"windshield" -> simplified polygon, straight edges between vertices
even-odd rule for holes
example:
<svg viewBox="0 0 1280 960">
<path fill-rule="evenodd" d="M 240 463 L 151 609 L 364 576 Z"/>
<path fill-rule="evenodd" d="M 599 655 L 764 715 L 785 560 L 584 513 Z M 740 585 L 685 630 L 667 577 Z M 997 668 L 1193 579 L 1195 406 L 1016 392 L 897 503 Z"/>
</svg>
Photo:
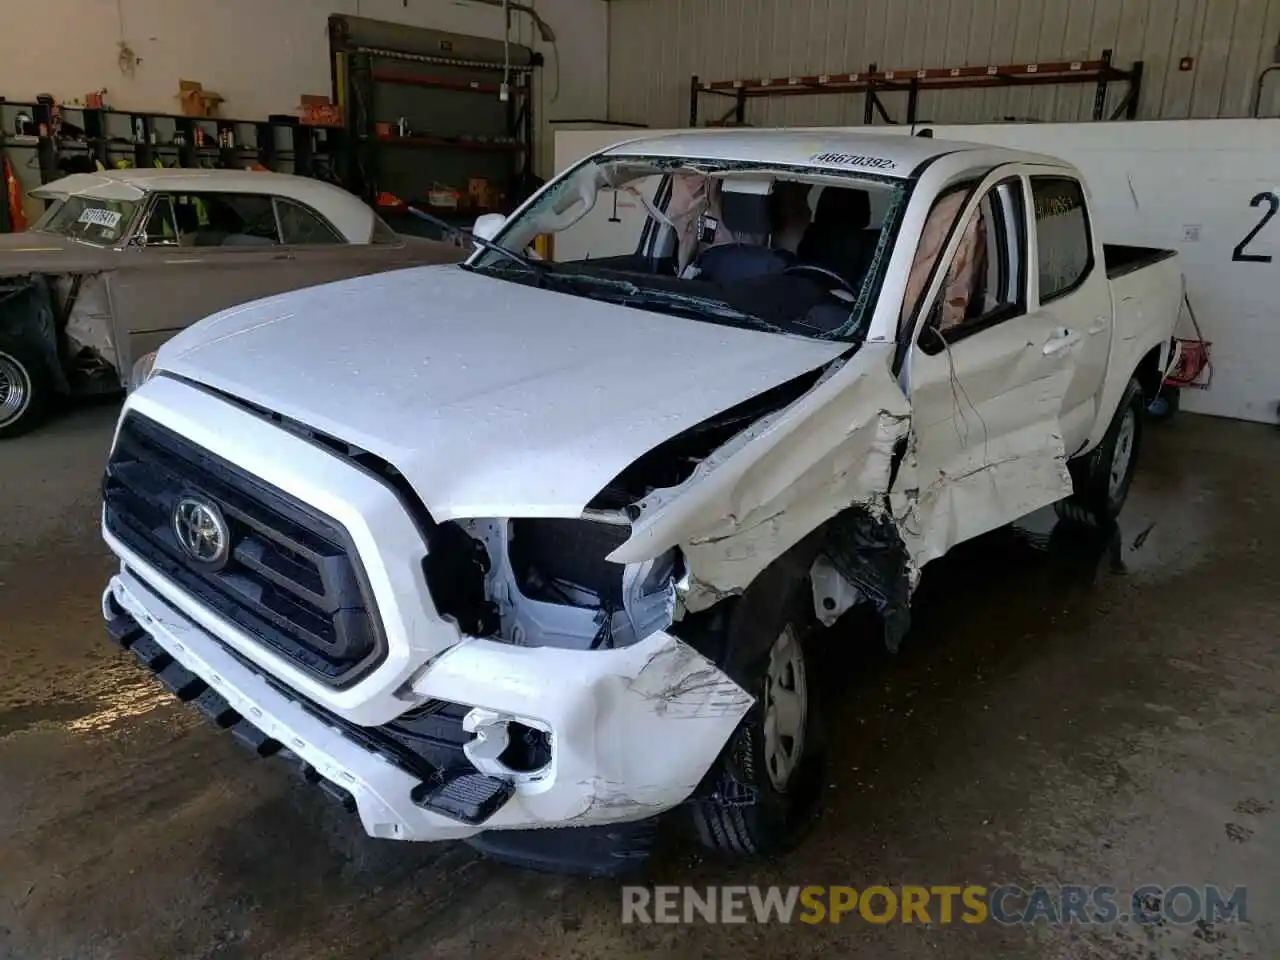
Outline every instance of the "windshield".
<svg viewBox="0 0 1280 960">
<path fill-rule="evenodd" d="M 494 238 L 515 257 L 484 249 L 470 261 L 471 269 L 572 294 L 690 318 L 821 339 L 859 340 L 864 334 L 907 190 L 904 181 L 871 175 L 841 176 L 823 171 L 664 158 L 612 157 L 587 161 L 551 187 Z"/>
<path fill-rule="evenodd" d="M 125 237 L 138 206 L 134 201 L 100 199 L 84 196 L 72 196 L 59 201 L 49 208 L 33 228 L 38 231 L 105 246 L 116 246 Z"/>
</svg>

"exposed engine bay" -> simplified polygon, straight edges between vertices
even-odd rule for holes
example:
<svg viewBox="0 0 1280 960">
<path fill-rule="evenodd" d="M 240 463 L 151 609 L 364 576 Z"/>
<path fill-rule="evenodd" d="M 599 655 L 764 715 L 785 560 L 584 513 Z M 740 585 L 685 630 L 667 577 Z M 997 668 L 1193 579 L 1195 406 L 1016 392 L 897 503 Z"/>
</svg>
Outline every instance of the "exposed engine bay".
<svg viewBox="0 0 1280 960">
<path fill-rule="evenodd" d="M 606 649 L 627 646 L 672 623 L 676 606 L 676 585 L 684 570 L 678 551 L 671 550 L 650 561 L 622 566 L 604 559 L 629 536 L 629 525 L 595 520 L 519 519 L 462 521 L 459 525 L 484 545 L 489 568 L 485 578 L 485 594 L 496 615 L 492 623 L 501 639 L 520 646 L 550 646 L 574 649 Z"/>
<path fill-rule="evenodd" d="M 600 492 L 581 519 L 538 518 L 458 520 L 437 525 L 431 533 L 432 552 L 423 566 L 439 611 L 456 619 L 464 632 L 524 646 L 548 646 L 586 650 L 625 647 L 671 625 L 678 616 L 678 591 L 688 574 L 681 551 L 672 547 L 649 560 L 622 565 L 605 558 L 629 539 L 640 501 L 652 493 L 684 483 L 707 456 L 754 421 L 793 402 L 811 388 L 824 372 L 819 368 L 720 413 L 654 448 L 629 466 Z"/>
<path fill-rule="evenodd" d="M 654 448 L 627 468 L 601 491 L 582 518 L 467 519 L 436 525 L 431 537 L 432 553 L 423 565 L 440 613 L 455 618 L 464 632 L 523 646 L 588 650 L 626 647 L 678 621 L 683 613 L 681 598 L 690 581 L 683 552 L 673 547 L 646 561 L 620 564 L 606 558 L 629 540 L 643 500 L 687 482 L 704 460 L 750 425 L 792 403 L 829 372 L 817 369 L 720 413 Z M 907 630 L 909 591 L 905 552 L 891 525 L 855 508 L 835 519 L 829 526 L 811 572 L 815 617 L 828 626 L 860 602 L 871 602 L 884 616 L 886 642 L 892 650 Z"/>
</svg>

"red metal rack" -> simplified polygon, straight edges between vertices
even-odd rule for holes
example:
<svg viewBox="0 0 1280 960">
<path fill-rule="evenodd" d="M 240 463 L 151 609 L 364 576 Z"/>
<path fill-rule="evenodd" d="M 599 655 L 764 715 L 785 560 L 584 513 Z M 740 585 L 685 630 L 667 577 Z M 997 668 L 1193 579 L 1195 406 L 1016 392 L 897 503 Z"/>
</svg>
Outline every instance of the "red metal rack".
<svg viewBox="0 0 1280 960">
<path fill-rule="evenodd" d="M 694 75 L 690 85 L 690 126 L 698 126 L 701 95 L 708 94 L 734 99 L 734 106 L 710 125 L 721 125 L 731 120 L 744 124 L 746 100 L 767 97 L 864 93 L 864 123 L 873 124 L 877 112 L 885 123 L 899 123 L 889 113 L 879 96 L 889 92 L 907 93 L 907 124 L 918 123 L 918 100 L 920 91 L 1096 83 L 1093 120 L 1105 119 L 1108 85 L 1126 81 L 1129 90 L 1109 119 L 1136 118 L 1144 62 L 1138 60 L 1128 71 L 1113 66 L 1113 52 L 1108 48 L 1099 60 L 1048 62 L 913 69 L 880 70 L 874 63 L 865 71 L 789 77 L 705 81 Z"/>
</svg>

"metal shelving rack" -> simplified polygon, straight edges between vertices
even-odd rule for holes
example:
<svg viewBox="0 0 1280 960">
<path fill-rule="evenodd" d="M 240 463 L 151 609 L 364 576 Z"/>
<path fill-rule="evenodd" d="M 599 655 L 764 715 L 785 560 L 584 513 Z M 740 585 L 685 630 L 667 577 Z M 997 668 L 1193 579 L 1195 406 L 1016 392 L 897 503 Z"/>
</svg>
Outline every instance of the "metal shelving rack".
<svg viewBox="0 0 1280 960">
<path fill-rule="evenodd" d="M 502 50 L 501 42 L 408 28 L 336 14 L 328 22 L 334 100 L 342 110 L 347 133 L 340 174 L 346 187 L 374 205 L 384 190 L 407 202 L 430 207 L 428 195 L 437 184 L 461 189 L 472 176 L 499 181 L 505 192 L 505 213 L 530 189 L 534 146 L 533 74 L 543 64 L 541 54 L 512 44 L 507 62 L 472 54 Z M 432 125 L 456 122 L 461 114 L 490 122 L 490 130 L 464 133 Z M 444 216 L 471 217 L 491 210 L 471 202 L 433 211 Z M 400 106 L 416 128 L 403 136 L 394 130 L 395 112 L 384 105 L 390 99 Z M 418 150 L 426 154 L 411 164 L 398 154 Z M 449 98 L 475 98 L 479 103 L 459 105 Z M 494 108 L 484 111 L 481 98 L 490 98 Z M 469 155 L 489 160 L 465 161 L 457 158 Z M 404 92 L 394 97 L 383 92 L 391 89 Z"/>
<path fill-rule="evenodd" d="M 277 115 L 261 121 L 61 105 L 49 101 L 23 102 L 0 98 L 0 109 L 6 119 L 0 141 L 10 149 L 34 148 L 42 184 L 64 175 L 58 161 L 66 154 L 85 154 L 110 169 L 123 156 L 136 167 L 153 167 L 158 158 L 164 166 L 233 168 L 256 162 L 273 171 L 291 163 L 294 173 L 317 177 L 329 164 L 317 160 L 342 138 L 342 129 L 307 125 L 288 115 Z M 8 119 L 16 110 L 31 115 L 37 134 L 21 137 L 9 134 Z M 81 137 L 59 133 L 58 116 L 84 131 Z M 220 134 L 228 132 L 234 137 L 235 147 L 218 146 Z M 170 125 L 169 140 L 161 140 L 160 127 Z M 113 120 L 129 132 L 112 133 Z M 279 132 L 287 131 L 286 146 L 281 148 Z M 252 140 L 244 135 L 252 129 Z"/>
<path fill-rule="evenodd" d="M 1120 82 L 1129 84 L 1124 98 L 1108 119 L 1136 119 L 1143 72 L 1143 61 L 1136 61 L 1128 71 L 1113 66 L 1113 50 L 1107 49 L 1099 60 L 1008 64 L 898 70 L 881 70 L 874 63 L 865 71 L 793 77 L 704 81 L 695 75 L 690 82 L 689 126 L 698 127 L 701 97 L 708 94 L 734 100 L 728 111 L 708 124 L 745 123 L 746 101 L 755 98 L 859 93 L 864 95 L 864 124 L 872 125 L 877 115 L 886 123 L 897 124 L 880 98 L 885 93 L 907 94 L 906 124 L 917 124 L 919 95 L 922 91 L 1024 87 L 1045 85 L 1096 84 L 1092 115 L 1094 120 L 1107 119 L 1106 108 L 1109 85 Z"/>
</svg>

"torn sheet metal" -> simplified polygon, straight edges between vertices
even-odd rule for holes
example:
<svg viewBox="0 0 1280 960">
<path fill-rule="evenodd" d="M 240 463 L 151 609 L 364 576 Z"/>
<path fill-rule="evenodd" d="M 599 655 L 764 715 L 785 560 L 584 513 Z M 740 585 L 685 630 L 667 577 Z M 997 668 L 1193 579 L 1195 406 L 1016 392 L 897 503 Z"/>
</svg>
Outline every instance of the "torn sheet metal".
<svg viewBox="0 0 1280 960">
<path fill-rule="evenodd" d="M 690 588 L 684 603 L 691 612 L 707 608 L 726 595 L 740 593 L 775 559 L 829 519 L 858 503 L 873 512 L 881 512 L 890 477 L 894 446 L 909 430 L 909 408 L 903 393 L 889 372 L 891 345 L 868 344 L 790 407 L 764 418 L 706 458 L 684 484 L 656 492 L 644 500 L 630 539 L 609 556 L 614 562 L 634 562 L 679 545 L 690 569 Z"/>
<path fill-rule="evenodd" d="M 908 600 L 923 566 L 955 546 L 1072 493 L 1059 418 L 1075 366 L 1069 361 L 1028 382 L 1015 372 L 1029 351 L 1005 365 L 998 357 L 989 370 L 1007 378 L 1008 389 L 994 390 L 978 409 L 965 412 L 963 395 L 947 393 L 948 410 L 930 411 L 924 426 L 912 423 L 912 409 L 890 370 L 891 344 L 865 344 L 858 353 L 788 408 L 764 418 L 710 455 L 682 485 L 657 491 L 643 501 L 630 539 L 609 556 L 614 562 L 635 562 L 677 545 L 684 553 L 690 573 L 685 608 L 695 612 L 742 591 L 772 562 L 814 530 L 853 507 L 840 572 L 886 616 L 886 641 L 893 649 L 906 629 Z M 894 471 L 894 451 L 905 442 L 905 456 Z"/>
<path fill-rule="evenodd" d="M 1062 407 L 1075 367 L 1068 362 L 1049 375 L 1010 390 L 973 408 L 961 394 L 951 416 L 931 425 L 915 427 L 890 497 L 892 514 L 912 561 L 913 586 L 922 567 L 955 546 L 1072 494 L 1060 419 Z"/>
<path fill-rule="evenodd" d="M 59 303 L 72 305 L 64 327 L 73 356 L 84 348 L 91 351 L 123 375 L 128 371 L 121 372 L 113 332 L 113 322 L 104 275 L 98 274 L 81 276 L 78 290 L 74 290 L 74 278 L 67 276 L 58 277 L 55 283 Z"/>
<path fill-rule="evenodd" d="M 493 828 L 600 823 L 640 819 L 683 802 L 694 790 L 755 699 L 701 653 L 666 631 L 658 631 L 630 646 L 591 652 L 545 647 L 535 650 L 470 638 L 447 651 L 413 685 L 414 696 L 476 705 L 489 712 L 489 721 L 505 718 L 550 731 L 554 740 L 550 768 L 531 778 L 516 778 L 516 797 L 487 824 Z"/>
<path fill-rule="evenodd" d="M 882 514 L 877 516 L 865 511 L 851 510 L 842 514 L 828 528 L 822 553 L 811 570 L 817 616 L 826 626 L 830 626 L 857 601 L 870 603 L 880 615 L 886 648 L 895 653 L 910 627 L 910 601 L 913 585 L 913 565 L 892 517 Z"/>
</svg>

